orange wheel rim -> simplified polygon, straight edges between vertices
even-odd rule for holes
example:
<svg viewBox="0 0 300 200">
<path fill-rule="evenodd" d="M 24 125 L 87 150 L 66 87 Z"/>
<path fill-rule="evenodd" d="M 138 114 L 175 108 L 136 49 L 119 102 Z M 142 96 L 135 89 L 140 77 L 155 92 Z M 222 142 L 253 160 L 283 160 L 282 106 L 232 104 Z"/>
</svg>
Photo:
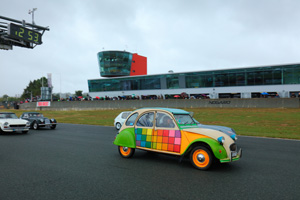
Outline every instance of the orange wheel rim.
<svg viewBox="0 0 300 200">
<path fill-rule="evenodd" d="M 197 167 L 202 168 L 206 167 L 209 163 L 210 159 L 208 153 L 206 151 L 199 149 L 201 150 L 196 150 L 193 154 L 193 158 L 192 156 L 193 161 Z"/>
<path fill-rule="evenodd" d="M 120 151 L 122 155 L 127 156 L 130 154 L 131 150 L 132 149 L 128 147 L 124 147 L 120 146 L 119 149 L 120 147 Z"/>
</svg>

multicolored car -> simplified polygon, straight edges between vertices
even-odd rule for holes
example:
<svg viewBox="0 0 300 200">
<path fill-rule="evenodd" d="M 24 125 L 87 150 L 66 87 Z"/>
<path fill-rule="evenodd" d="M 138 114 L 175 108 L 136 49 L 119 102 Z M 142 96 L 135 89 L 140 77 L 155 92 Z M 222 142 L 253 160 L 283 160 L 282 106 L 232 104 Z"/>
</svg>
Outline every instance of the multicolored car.
<svg viewBox="0 0 300 200">
<path fill-rule="evenodd" d="M 189 156 L 192 164 L 195 168 L 202 170 L 206 170 L 210 168 L 214 160 L 216 160 L 222 163 L 230 162 L 239 160 L 242 155 L 242 150 L 237 148 L 236 142 L 237 138 L 233 129 L 225 127 L 215 126 L 199 126 L 199 122 L 195 121 L 189 112 L 180 109 L 164 108 L 144 108 L 133 111 L 121 128 L 113 143 L 118 146 L 118 150 L 121 156 L 125 158 L 129 158 L 132 157 L 136 149 L 151 151 L 179 156 L 181 161 L 184 156 Z"/>
</svg>

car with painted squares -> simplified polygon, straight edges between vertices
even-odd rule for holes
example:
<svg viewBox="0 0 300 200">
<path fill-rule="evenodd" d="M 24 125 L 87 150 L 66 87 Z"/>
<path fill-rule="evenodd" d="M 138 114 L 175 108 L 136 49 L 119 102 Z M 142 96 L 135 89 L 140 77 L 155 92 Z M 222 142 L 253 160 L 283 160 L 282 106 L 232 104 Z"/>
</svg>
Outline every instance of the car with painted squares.
<svg viewBox="0 0 300 200">
<path fill-rule="evenodd" d="M 30 128 L 37 130 L 38 129 L 41 127 L 49 127 L 51 129 L 55 129 L 57 125 L 57 121 L 54 119 L 53 118 L 49 119 L 46 117 L 44 117 L 42 113 L 36 112 L 25 112 L 19 117 L 22 119 L 26 120 L 30 122 Z"/>
<path fill-rule="evenodd" d="M 180 161 L 186 156 L 189 156 L 191 163 L 196 169 L 205 170 L 209 169 L 214 162 L 226 163 L 239 160 L 242 155 L 242 148 L 238 150 L 236 142 L 237 138 L 235 131 L 232 129 L 227 127 L 207 125 L 199 125 L 199 122 L 195 121 L 189 112 L 180 109 L 164 108 L 142 108 L 134 111 L 128 117 L 116 136 L 113 143 L 118 146 L 118 151 L 121 156 L 125 158 L 129 158 L 133 156 L 136 149 L 168 154 L 174 155 L 179 157 Z"/>
<path fill-rule="evenodd" d="M 24 120 L 18 118 L 15 113 L 9 112 L 0 112 L 0 133 L 6 132 L 9 133 L 20 131 L 23 133 L 27 133 L 29 130 L 30 124 L 28 121 Z"/>
</svg>

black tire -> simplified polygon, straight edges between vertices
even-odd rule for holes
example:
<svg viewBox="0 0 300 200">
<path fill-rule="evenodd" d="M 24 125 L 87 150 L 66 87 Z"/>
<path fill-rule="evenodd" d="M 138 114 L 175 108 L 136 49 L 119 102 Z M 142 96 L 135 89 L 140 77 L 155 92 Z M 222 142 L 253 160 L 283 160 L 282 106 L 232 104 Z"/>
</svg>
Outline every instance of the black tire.
<svg viewBox="0 0 300 200">
<path fill-rule="evenodd" d="M 120 129 L 122 125 L 120 123 L 116 123 L 116 126 L 115 126 L 117 130 L 121 130 Z"/>
<path fill-rule="evenodd" d="M 136 148 L 132 148 L 126 147 L 118 146 L 118 150 L 120 155 L 124 158 L 130 158 L 134 155 L 135 149 Z"/>
<path fill-rule="evenodd" d="M 51 129 L 55 129 L 56 127 L 56 125 L 51 125 L 50 127 Z"/>
<path fill-rule="evenodd" d="M 205 147 L 201 146 L 196 146 L 190 153 L 190 160 L 193 166 L 197 169 L 202 170 L 206 170 L 210 168 L 213 162 L 214 158 L 210 150 Z"/>
<path fill-rule="evenodd" d="M 38 123 L 35 121 L 34 121 L 32 126 L 34 130 L 38 130 L 39 128 Z"/>
</svg>

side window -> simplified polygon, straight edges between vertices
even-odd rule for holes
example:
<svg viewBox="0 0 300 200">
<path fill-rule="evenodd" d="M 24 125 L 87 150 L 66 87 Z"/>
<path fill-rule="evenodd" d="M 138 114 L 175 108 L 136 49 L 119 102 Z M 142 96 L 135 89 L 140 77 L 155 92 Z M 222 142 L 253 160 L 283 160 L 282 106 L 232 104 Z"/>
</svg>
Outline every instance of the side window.
<svg viewBox="0 0 300 200">
<path fill-rule="evenodd" d="M 129 117 L 125 124 L 127 125 L 125 126 L 133 126 L 136 119 L 138 115 L 138 113 L 135 113 Z"/>
<path fill-rule="evenodd" d="M 129 112 L 123 112 L 121 118 L 125 119 L 132 113 Z"/>
<path fill-rule="evenodd" d="M 164 113 L 160 113 L 158 112 L 156 116 L 156 127 L 163 127 L 174 128 L 175 126 L 175 125 L 172 118 L 168 114 Z"/>
<path fill-rule="evenodd" d="M 153 126 L 154 114 L 155 113 L 152 112 L 144 114 L 138 119 L 137 124 L 137 126 L 150 127 L 152 127 Z"/>
</svg>

